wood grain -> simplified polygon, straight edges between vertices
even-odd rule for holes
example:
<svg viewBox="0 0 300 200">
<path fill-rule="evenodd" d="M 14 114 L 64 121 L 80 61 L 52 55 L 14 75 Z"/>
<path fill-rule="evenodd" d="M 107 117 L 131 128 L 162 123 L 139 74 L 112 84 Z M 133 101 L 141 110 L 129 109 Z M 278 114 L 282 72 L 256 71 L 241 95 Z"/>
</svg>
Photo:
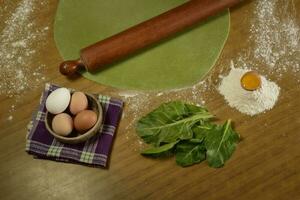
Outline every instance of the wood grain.
<svg viewBox="0 0 300 200">
<path fill-rule="evenodd" d="M 133 116 L 127 114 L 127 107 L 116 137 L 111 157 L 109 170 L 100 169 L 71 164 L 35 159 L 25 153 L 25 144 L 26 126 L 30 119 L 32 113 L 38 104 L 43 85 L 32 91 L 28 91 L 17 104 L 12 122 L 7 120 L 9 108 L 16 100 L 1 96 L 0 103 L 0 199 L 70 199 L 74 200 L 81 199 L 223 199 L 300 199 L 300 107 L 299 103 L 300 91 L 299 83 L 293 78 L 292 72 L 287 72 L 278 83 L 281 88 L 281 94 L 275 109 L 255 117 L 248 117 L 230 108 L 224 101 L 222 96 L 214 89 L 203 94 L 208 109 L 222 120 L 230 118 L 234 121 L 236 130 L 240 133 L 243 138 L 236 151 L 224 168 L 216 169 L 209 168 L 205 162 L 188 168 L 182 168 L 175 165 L 174 159 L 160 160 L 149 159 L 139 155 L 134 137 L 128 137 L 125 131 Z M 97 92 L 118 97 L 119 90 L 99 85 L 85 79 L 70 80 L 60 75 L 57 66 L 62 60 L 54 44 L 51 25 L 45 48 L 42 55 L 36 59 L 42 61 L 47 64 L 46 71 L 47 76 L 45 82 L 51 82 L 87 92 Z M 248 45 L 246 41 L 249 34 L 249 25 L 248 16 L 253 8 L 253 2 L 240 6 L 232 11 L 231 17 L 232 21 L 230 35 L 223 52 L 211 75 L 216 78 L 224 66 L 229 67 L 230 59 L 235 57 L 240 51 Z M 58 0 L 50 2 L 47 9 L 37 13 L 36 17 L 41 25 L 53 22 Z M 152 109 L 161 102 L 152 100 L 148 110 Z M 300 1 L 296 0 L 296 9 L 300 10 Z M 169 94 L 169 98 L 176 98 L 176 92 Z M 0 30 L 5 25 L 0 22 Z"/>
</svg>

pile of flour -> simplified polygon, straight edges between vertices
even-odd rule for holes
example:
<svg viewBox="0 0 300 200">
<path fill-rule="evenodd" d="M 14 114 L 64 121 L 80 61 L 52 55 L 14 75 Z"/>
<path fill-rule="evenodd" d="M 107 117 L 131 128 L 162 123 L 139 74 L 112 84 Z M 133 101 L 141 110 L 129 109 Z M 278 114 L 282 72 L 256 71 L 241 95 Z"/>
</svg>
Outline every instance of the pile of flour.
<svg viewBox="0 0 300 200">
<path fill-rule="evenodd" d="M 269 81 L 263 76 L 261 76 L 261 86 L 258 90 L 254 91 L 247 91 L 243 89 L 240 83 L 241 78 L 245 73 L 249 71 L 249 69 L 234 68 L 232 64 L 230 73 L 227 76 L 222 78 L 222 81 L 219 87 L 219 92 L 223 95 L 225 99 L 231 107 L 235 108 L 242 113 L 252 116 L 263 112 L 272 109 L 277 101 L 280 92 L 280 88 L 276 83 Z"/>
</svg>

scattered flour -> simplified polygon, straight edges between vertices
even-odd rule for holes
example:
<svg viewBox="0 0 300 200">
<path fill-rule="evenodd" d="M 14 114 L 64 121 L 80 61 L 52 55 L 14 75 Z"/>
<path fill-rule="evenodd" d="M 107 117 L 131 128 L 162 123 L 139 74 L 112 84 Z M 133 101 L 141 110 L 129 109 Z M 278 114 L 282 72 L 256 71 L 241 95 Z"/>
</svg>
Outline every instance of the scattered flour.
<svg viewBox="0 0 300 200">
<path fill-rule="evenodd" d="M 47 24 L 42 26 L 38 25 L 37 20 L 33 17 L 36 11 L 41 12 L 40 6 L 47 8 L 46 0 L 23 0 L 16 2 L 8 0 L 3 0 L 1 3 L 0 17 L 3 21 L 1 22 L 4 29 L 0 30 L 0 95 L 5 97 L 14 98 L 16 104 L 21 99 L 22 95 L 26 94 L 28 91 L 40 86 L 46 80 L 44 72 L 45 65 L 41 61 L 37 61 L 34 59 L 40 55 L 40 51 L 45 45 L 45 36 L 47 35 L 49 28 Z M 15 104 L 13 104 L 8 112 L 10 116 L 7 118 L 10 122 L 13 118 L 12 116 L 15 109 Z M 12 13 L 11 10 L 15 10 Z"/>
<path fill-rule="evenodd" d="M 242 88 L 240 81 L 242 77 L 249 69 L 234 68 L 233 65 L 230 72 L 227 76 L 223 77 L 222 81 L 219 87 L 219 92 L 223 95 L 225 99 L 231 107 L 235 108 L 242 113 L 252 116 L 263 112 L 272 109 L 276 102 L 278 98 L 280 92 L 280 88 L 278 87 L 276 83 L 269 81 L 263 76 L 261 76 L 261 86 L 259 90 L 253 91 L 247 91 Z"/>
<path fill-rule="evenodd" d="M 13 116 L 11 115 L 7 118 L 9 122 L 10 121 L 13 120 Z"/>
<path fill-rule="evenodd" d="M 122 91 L 118 93 L 119 96 L 124 98 L 126 101 L 126 99 L 134 97 L 140 94 L 140 92 L 136 91 L 128 91 L 124 92 L 126 91 Z"/>
<path fill-rule="evenodd" d="M 287 72 L 292 72 L 295 78 L 299 81 L 300 65 L 300 32 L 299 21 L 297 21 L 297 14 L 294 0 L 257 0 L 254 4 L 253 16 L 250 20 L 251 25 L 250 30 L 250 35 L 248 41 L 250 48 L 241 50 L 242 53 L 235 59 L 237 65 L 240 66 L 243 64 L 252 68 L 258 68 L 268 74 L 273 74 L 277 79 L 281 79 Z"/>
<path fill-rule="evenodd" d="M 0 33 L 0 67 L 1 71 L 0 76 L 1 81 L 0 84 L 0 94 L 10 97 L 14 97 L 22 93 L 31 88 L 38 86 L 45 79 L 43 73 L 44 65 L 39 63 L 34 65 L 31 63 L 34 57 L 39 56 L 39 50 L 44 42 L 42 41 L 48 30 L 48 26 L 40 28 L 39 29 L 32 18 L 33 13 L 37 7 L 36 4 L 40 1 L 34 0 L 22 0 L 17 6 L 14 12 L 5 20 L 3 29 Z M 27 66 L 32 65 L 34 66 Z"/>
</svg>

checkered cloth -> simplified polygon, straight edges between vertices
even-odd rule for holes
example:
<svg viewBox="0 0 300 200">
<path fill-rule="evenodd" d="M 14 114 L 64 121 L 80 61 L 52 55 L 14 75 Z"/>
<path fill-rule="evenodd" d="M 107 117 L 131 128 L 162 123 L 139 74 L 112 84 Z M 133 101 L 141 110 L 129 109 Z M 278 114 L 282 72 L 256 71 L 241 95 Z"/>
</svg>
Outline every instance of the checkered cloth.
<svg viewBox="0 0 300 200">
<path fill-rule="evenodd" d="M 38 111 L 33 116 L 32 120 L 28 126 L 28 130 L 26 146 L 26 151 L 38 158 L 67 162 L 71 162 L 95 166 L 107 167 L 107 165 L 116 129 L 119 123 L 123 107 L 123 101 L 106 96 L 99 95 L 98 98 L 103 110 L 103 123 L 100 128 L 99 133 L 84 143 L 78 144 L 65 144 L 58 141 L 48 132 L 45 126 L 45 111 L 46 113 L 45 103 L 48 96 L 51 92 L 60 87 L 50 84 L 46 84 L 45 90 L 42 95 Z"/>
</svg>

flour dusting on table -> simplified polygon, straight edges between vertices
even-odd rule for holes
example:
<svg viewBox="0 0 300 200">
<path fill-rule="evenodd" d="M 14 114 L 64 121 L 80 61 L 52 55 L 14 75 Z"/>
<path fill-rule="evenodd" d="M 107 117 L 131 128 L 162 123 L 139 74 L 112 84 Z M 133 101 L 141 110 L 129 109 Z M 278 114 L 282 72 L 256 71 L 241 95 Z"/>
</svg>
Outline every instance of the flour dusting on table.
<svg viewBox="0 0 300 200">
<path fill-rule="evenodd" d="M 247 53 L 241 53 L 239 57 L 235 58 L 238 65 L 244 64 L 251 67 L 258 68 L 264 72 L 275 76 L 279 79 L 287 72 L 292 72 L 296 79 L 300 80 L 300 32 L 299 21 L 297 21 L 297 13 L 294 0 L 284 1 L 286 0 L 256 0 L 251 22 L 249 44 L 254 46 L 243 51 Z"/>
<path fill-rule="evenodd" d="M 299 53 L 300 48 L 299 41 L 300 40 L 299 27 L 295 19 L 296 15 L 296 11 L 294 5 L 294 1 L 289 0 L 284 2 L 283 7 L 278 7 L 279 0 L 261 0 L 257 2 L 255 13 L 257 17 L 253 19 L 252 26 L 250 30 L 253 34 L 253 38 L 256 42 L 254 50 L 254 55 L 255 59 L 261 60 L 271 68 L 273 68 L 277 65 L 285 65 L 286 67 L 290 66 L 294 71 L 299 71 L 299 63 L 294 61 L 288 62 L 287 59 L 295 54 Z M 288 10 L 289 6 L 292 8 Z"/>
<path fill-rule="evenodd" d="M 20 96 L 24 94 L 29 90 L 31 90 L 41 85 L 46 79 L 44 72 L 45 65 L 40 61 L 33 60 L 40 55 L 40 50 L 44 47 L 46 34 L 48 33 L 49 27 L 45 25 L 41 27 L 36 23 L 36 20 L 33 15 L 37 10 L 39 6 L 47 6 L 45 1 L 33 0 L 22 0 L 16 5 L 12 2 L 8 1 L 4 1 L 1 10 L 0 16 L 4 21 L 4 28 L 0 32 L 0 89 L 0 95 L 7 96 L 5 97 L 20 99 Z M 15 109 L 15 105 L 13 104 L 8 112 L 13 113 Z M 12 10 L 14 5 L 16 7 L 14 12 L 8 15 L 8 10 Z M 14 116 L 10 115 L 7 120 L 12 120 Z"/>
</svg>

